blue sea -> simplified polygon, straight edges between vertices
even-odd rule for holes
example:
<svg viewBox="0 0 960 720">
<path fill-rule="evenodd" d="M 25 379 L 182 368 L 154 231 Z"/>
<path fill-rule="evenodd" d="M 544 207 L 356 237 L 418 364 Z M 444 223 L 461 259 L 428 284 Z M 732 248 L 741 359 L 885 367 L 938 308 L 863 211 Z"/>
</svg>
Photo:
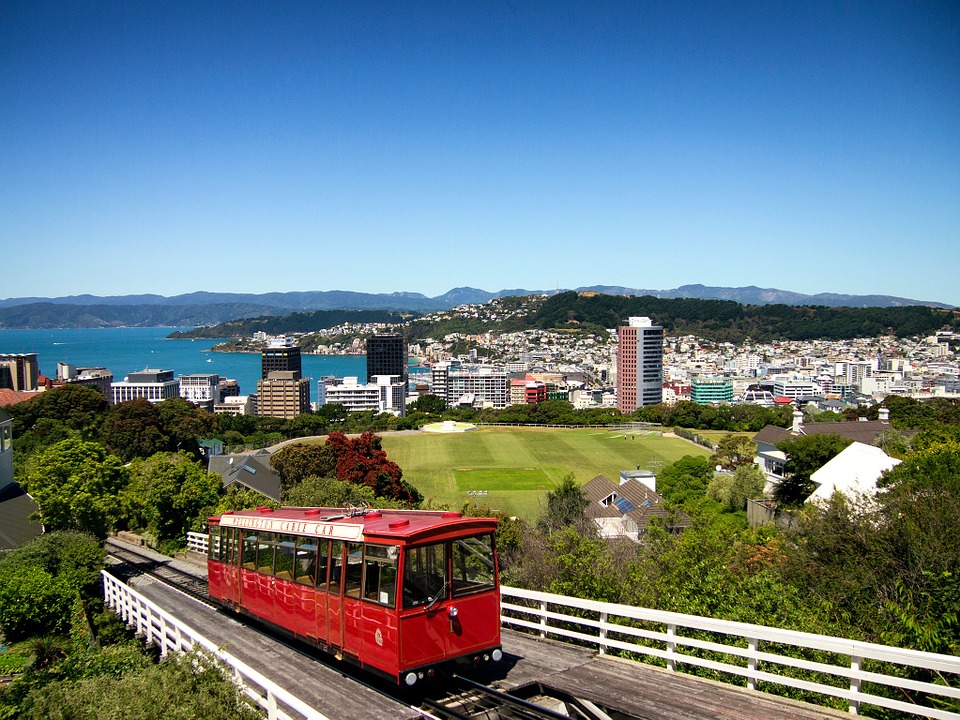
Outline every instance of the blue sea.
<svg viewBox="0 0 960 720">
<path fill-rule="evenodd" d="M 188 328 L 100 328 L 90 329 L 0 330 L 0 354 L 36 353 L 41 374 L 55 379 L 58 362 L 64 362 L 76 366 L 103 366 L 113 373 L 115 381 L 121 381 L 127 374 L 147 368 L 173 370 L 176 376 L 194 373 L 212 373 L 239 381 L 241 394 L 256 393 L 256 382 L 261 378 L 261 358 L 259 353 L 217 353 L 208 351 L 218 341 L 210 340 L 170 340 L 165 338 L 175 330 Z M 366 360 L 364 356 L 336 356 L 303 354 L 302 359 L 303 375 L 314 380 L 326 376 L 357 376 L 363 379 L 366 375 Z M 316 399 L 316 385 L 314 381 L 311 394 Z"/>
</svg>

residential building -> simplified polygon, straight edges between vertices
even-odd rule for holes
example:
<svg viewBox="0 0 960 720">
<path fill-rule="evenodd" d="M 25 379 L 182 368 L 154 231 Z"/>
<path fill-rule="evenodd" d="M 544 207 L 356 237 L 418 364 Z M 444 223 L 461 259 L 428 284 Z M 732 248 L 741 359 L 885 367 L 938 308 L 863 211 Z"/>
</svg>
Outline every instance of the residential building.
<svg viewBox="0 0 960 720">
<path fill-rule="evenodd" d="M 786 397 L 792 400 L 796 400 L 800 398 L 819 397 L 823 397 L 825 394 L 822 387 L 808 378 L 798 375 L 780 375 L 773 378 L 773 394 L 778 397 Z"/>
<path fill-rule="evenodd" d="M 179 383 L 174 377 L 174 370 L 150 369 L 144 369 L 143 371 L 132 373 L 125 377 L 124 381 L 111 383 L 111 404 L 117 404 L 139 398 L 143 398 L 155 404 L 167 399 L 179 396 Z"/>
<path fill-rule="evenodd" d="M 714 377 L 696 377 L 691 381 L 690 392 L 690 398 L 692 402 L 703 405 L 707 405 L 719 403 L 732 403 L 734 398 L 733 383 L 726 378 Z"/>
<path fill-rule="evenodd" d="M 527 405 L 547 401 L 547 385 L 541 381 L 533 380 L 529 380 L 525 382 L 524 395 L 524 401 Z"/>
<path fill-rule="evenodd" d="M 310 397 L 310 379 L 299 377 L 299 370 L 271 371 L 266 379 L 258 381 L 257 402 L 257 415 L 290 419 L 302 414 L 309 412 L 311 408 Z"/>
<path fill-rule="evenodd" d="M 34 391 L 38 389 L 38 380 L 39 374 L 37 353 L 20 353 L 18 354 L 0 354 L 0 388 L 5 388 L 20 392 Z"/>
<path fill-rule="evenodd" d="M 302 376 L 302 364 L 300 347 L 295 345 L 292 338 L 281 337 L 273 339 L 270 343 L 261 353 L 261 379 L 266 380 L 272 372 L 278 371 L 285 372 L 290 371 L 296 373 L 296 380 Z"/>
<path fill-rule="evenodd" d="M 434 374 L 434 394 L 444 398 L 448 405 L 502 408 L 507 407 L 510 403 L 509 376 L 505 370 L 491 366 L 477 365 L 459 365 L 443 370 L 443 379 L 439 387 L 436 382 L 437 374 Z M 442 395 L 440 389 L 444 390 Z"/>
<path fill-rule="evenodd" d="M 617 407 L 624 413 L 630 413 L 641 407 L 662 402 L 663 390 L 663 327 L 654 325 L 649 317 L 630 317 L 627 326 L 618 327 L 617 368 Z"/>
<path fill-rule="evenodd" d="M 39 511 L 39 507 L 33 499 L 14 479 L 12 435 L 12 420 L 9 414 L 0 408 L 0 553 L 13 549 L 39 536 L 43 530 L 42 525 L 38 522 L 31 520 L 31 516 Z"/>
<path fill-rule="evenodd" d="M 266 450 L 261 450 L 248 454 L 226 455 L 217 455 L 209 458 L 208 467 L 208 473 L 220 475 L 222 479 L 222 485 L 224 489 L 237 485 L 251 489 L 276 502 L 280 502 L 280 478 L 270 465 L 270 452 Z"/>
<path fill-rule="evenodd" d="M 669 532 L 679 532 L 691 524 L 690 518 L 680 510 L 670 511 L 663 506 L 663 497 L 634 477 L 622 477 L 619 485 L 599 474 L 581 488 L 589 503 L 584 513 L 597 526 L 600 536 L 606 538 L 626 538 L 636 541 L 640 539 L 654 518 L 658 518 Z"/>
<path fill-rule="evenodd" d="M 220 378 L 218 374 L 189 374 L 179 376 L 179 395 L 200 408 L 212 412 L 216 404 L 220 402 Z"/>
<path fill-rule="evenodd" d="M 365 411 L 386 412 L 401 416 L 405 414 L 406 384 L 399 375 L 376 375 L 371 382 L 361 384 L 358 377 L 344 377 L 341 383 L 325 381 L 319 382 L 320 396 L 319 405 L 332 404 L 341 404 L 350 412 L 361 412 Z"/>
<path fill-rule="evenodd" d="M 855 441 L 811 475 L 811 480 L 817 487 L 807 499 L 806 503 L 822 504 L 828 503 L 835 492 L 840 492 L 852 500 L 866 499 L 871 498 L 876 494 L 878 481 L 883 472 L 891 469 L 903 461 L 890 457 L 880 448 Z"/>
<path fill-rule="evenodd" d="M 367 340 L 366 351 L 367 383 L 373 383 L 376 376 L 399 376 L 403 381 L 407 381 L 408 369 L 408 350 L 403 335 L 396 333 L 374 335 Z"/>
</svg>

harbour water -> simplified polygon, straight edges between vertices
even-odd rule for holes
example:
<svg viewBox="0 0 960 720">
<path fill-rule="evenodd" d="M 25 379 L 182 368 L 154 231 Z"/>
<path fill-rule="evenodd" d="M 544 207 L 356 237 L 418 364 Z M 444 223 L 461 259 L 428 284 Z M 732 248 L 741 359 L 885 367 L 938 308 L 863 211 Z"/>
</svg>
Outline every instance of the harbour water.
<svg viewBox="0 0 960 720">
<path fill-rule="evenodd" d="M 41 374 L 56 378 L 57 363 L 62 362 L 77 366 L 102 366 L 111 371 L 118 382 L 129 374 L 146 368 L 174 370 L 176 376 L 195 373 L 216 373 L 222 378 L 230 378 L 239 381 L 241 394 L 254 393 L 261 374 L 261 357 L 255 353 L 218 353 L 209 351 L 217 340 L 170 340 L 165 338 L 173 331 L 186 328 L 97 328 L 90 329 L 0 330 L 0 354 L 36 353 Z M 362 356 L 304 355 L 302 357 L 303 375 L 314 379 L 326 376 L 357 376 L 364 380 L 366 373 L 366 359 Z M 314 381 L 311 394 L 316 399 L 316 386 Z"/>
</svg>

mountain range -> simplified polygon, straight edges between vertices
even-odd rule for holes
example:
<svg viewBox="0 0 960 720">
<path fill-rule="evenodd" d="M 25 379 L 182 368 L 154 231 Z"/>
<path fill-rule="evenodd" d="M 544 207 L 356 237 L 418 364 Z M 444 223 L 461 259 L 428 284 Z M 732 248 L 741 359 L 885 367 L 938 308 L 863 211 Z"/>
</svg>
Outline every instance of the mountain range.
<svg viewBox="0 0 960 720">
<path fill-rule="evenodd" d="M 553 295 L 561 291 L 513 289 L 493 292 L 467 287 L 458 287 L 436 297 L 410 292 L 379 294 L 344 291 L 277 292 L 265 294 L 197 292 L 168 297 L 152 294 L 113 296 L 78 295 L 52 298 L 32 297 L 0 299 L 0 328 L 102 327 L 119 326 L 195 326 L 216 324 L 227 320 L 322 310 L 385 310 L 427 313 L 469 304 L 482 304 L 494 298 L 538 294 Z M 591 292 L 611 295 L 730 300 L 746 305 L 809 305 L 833 307 L 889 307 L 922 306 L 952 308 L 948 304 L 883 295 L 858 295 L 827 293 L 812 295 L 753 286 L 732 288 L 692 284 L 669 290 L 655 290 L 610 286 L 576 287 L 577 292 Z"/>
</svg>

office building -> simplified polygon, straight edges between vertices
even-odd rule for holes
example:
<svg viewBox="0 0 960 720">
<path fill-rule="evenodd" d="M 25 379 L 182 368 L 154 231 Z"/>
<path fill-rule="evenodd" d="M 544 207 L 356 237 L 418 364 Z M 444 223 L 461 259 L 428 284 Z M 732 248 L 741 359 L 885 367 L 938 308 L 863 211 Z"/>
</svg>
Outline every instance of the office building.
<svg viewBox="0 0 960 720">
<path fill-rule="evenodd" d="M 0 354 L 0 388 L 10 389 L 18 392 L 37 391 L 39 374 L 37 353 L 20 353 L 18 354 Z"/>
<path fill-rule="evenodd" d="M 310 411 L 310 378 L 299 378 L 299 372 L 292 370 L 270 372 L 267 378 L 258 381 L 257 402 L 257 415 L 290 419 Z"/>
<path fill-rule="evenodd" d="M 179 376 L 179 393 L 181 397 L 202 409 L 212 412 L 216 404 L 220 402 L 220 378 L 218 374 L 189 374 Z"/>
<path fill-rule="evenodd" d="M 174 370 L 147 369 L 129 375 L 121 382 L 115 382 L 111 384 L 111 404 L 117 404 L 139 398 L 143 398 L 154 404 L 179 395 L 179 383 L 174 377 Z"/>
<path fill-rule="evenodd" d="M 718 377 L 695 377 L 690 387 L 690 398 L 692 402 L 703 405 L 708 405 L 718 403 L 732 403 L 734 396 L 733 384 L 729 379 Z"/>
<path fill-rule="evenodd" d="M 109 402 L 113 399 L 111 389 L 113 381 L 113 376 L 112 372 L 103 367 L 79 367 L 61 362 L 57 364 L 57 375 L 54 385 L 58 386 L 74 384 L 97 388 Z"/>
<path fill-rule="evenodd" d="M 649 317 L 630 317 L 627 326 L 618 327 L 617 370 L 617 407 L 624 413 L 630 413 L 641 407 L 661 403 L 663 396 L 663 327 L 654 325 Z"/>
<path fill-rule="evenodd" d="M 302 377 L 302 365 L 300 348 L 293 343 L 293 338 L 276 338 L 261 352 L 261 380 L 267 380 L 271 372 L 295 372 L 297 380 Z"/>
<path fill-rule="evenodd" d="M 366 351 L 367 383 L 373 383 L 376 376 L 400 376 L 403 381 L 407 381 L 408 365 L 408 355 L 407 346 L 402 335 L 398 334 L 377 334 L 367 340 Z"/>
</svg>

